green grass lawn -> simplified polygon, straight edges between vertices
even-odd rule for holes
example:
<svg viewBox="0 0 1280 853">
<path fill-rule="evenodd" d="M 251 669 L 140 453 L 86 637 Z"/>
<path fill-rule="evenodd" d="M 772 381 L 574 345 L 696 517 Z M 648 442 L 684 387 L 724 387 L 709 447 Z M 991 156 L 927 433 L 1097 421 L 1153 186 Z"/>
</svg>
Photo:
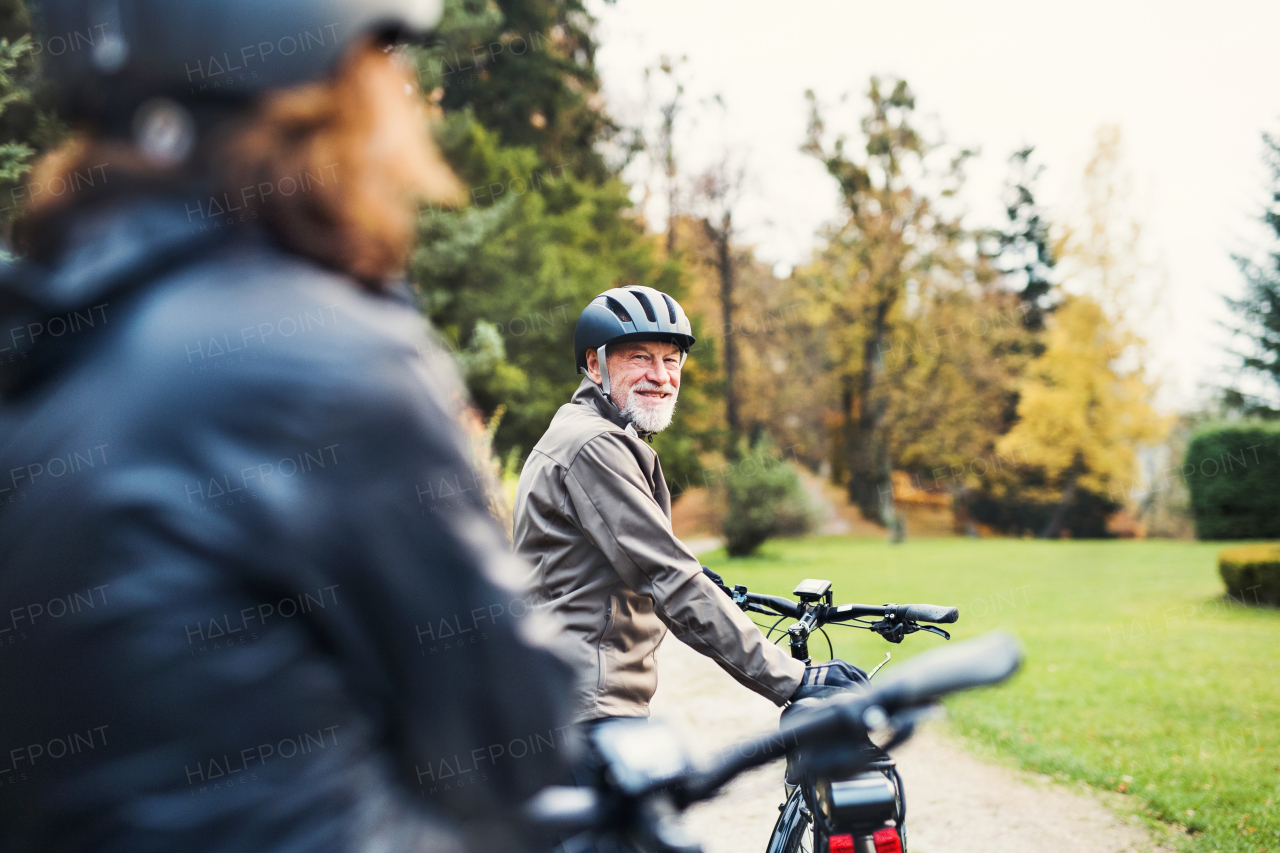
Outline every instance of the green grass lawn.
<svg viewBox="0 0 1280 853">
<path fill-rule="evenodd" d="M 993 749 L 1031 770 L 1140 798 L 1137 811 L 1179 828 L 1188 850 L 1222 853 L 1280 851 L 1280 610 L 1244 607 L 1226 598 L 1216 570 L 1216 554 L 1224 544 L 1157 541 L 1065 542 L 947 539 L 917 540 L 896 546 L 873 540 L 830 537 L 771 542 L 755 558 L 730 560 L 720 550 L 703 558 L 731 583 L 744 583 L 754 591 L 786 594 L 806 576 L 832 580 L 837 602 L 922 602 L 960 606 L 961 619 L 952 629 L 957 640 L 1000 628 L 1017 634 L 1028 652 L 1023 671 L 1005 687 L 958 696 L 948 704 L 953 726 L 979 751 Z M 893 647 L 865 630 L 830 628 L 836 654 L 869 669 L 890 649 L 896 660 L 940 645 L 943 640 L 922 632 Z M 818 636 L 810 647 L 816 660 L 826 656 L 826 643 Z"/>
</svg>

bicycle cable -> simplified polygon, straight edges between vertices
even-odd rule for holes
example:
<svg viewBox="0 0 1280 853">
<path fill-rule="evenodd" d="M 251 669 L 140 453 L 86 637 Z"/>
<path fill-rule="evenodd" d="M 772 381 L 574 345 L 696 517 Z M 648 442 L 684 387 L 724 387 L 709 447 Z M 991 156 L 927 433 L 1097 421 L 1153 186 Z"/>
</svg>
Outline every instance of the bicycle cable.
<svg viewBox="0 0 1280 853">
<path fill-rule="evenodd" d="M 783 616 L 776 621 L 773 625 L 766 628 L 764 624 L 757 622 L 753 619 L 751 621 L 756 625 L 765 631 L 766 638 L 769 638 L 780 623 L 789 617 Z"/>
</svg>

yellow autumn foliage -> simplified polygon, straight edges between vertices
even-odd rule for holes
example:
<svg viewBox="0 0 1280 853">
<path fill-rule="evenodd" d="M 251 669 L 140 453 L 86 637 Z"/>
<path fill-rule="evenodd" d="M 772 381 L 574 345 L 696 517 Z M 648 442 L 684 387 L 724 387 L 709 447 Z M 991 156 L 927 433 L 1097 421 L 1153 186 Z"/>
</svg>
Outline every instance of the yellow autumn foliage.
<svg viewBox="0 0 1280 853">
<path fill-rule="evenodd" d="M 1170 427 L 1169 419 L 1159 416 L 1151 406 L 1152 389 L 1139 366 L 1124 368 L 1125 353 L 1141 342 L 1111 321 L 1102 306 L 1088 295 L 1069 297 L 1050 319 L 1044 352 L 1031 362 L 1019 387 L 1018 422 L 996 445 L 1005 455 L 1019 450 L 1025 463 L 1043 470 L 1047 483 L 1045 498 L 1057 499 L 1070 482 L 1102 496 L 1119 496 L 1136 478 L 1136 447 L 1161 442 Z"/>
</svg>

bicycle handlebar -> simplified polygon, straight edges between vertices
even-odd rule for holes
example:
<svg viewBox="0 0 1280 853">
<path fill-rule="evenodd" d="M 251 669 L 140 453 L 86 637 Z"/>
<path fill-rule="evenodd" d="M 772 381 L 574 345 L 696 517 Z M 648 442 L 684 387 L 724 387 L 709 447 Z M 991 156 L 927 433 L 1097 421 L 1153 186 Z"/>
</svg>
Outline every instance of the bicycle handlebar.
<svg viewBox="0 0 1280 853">
<path fill-rule="evenodd" d="M 803 614 L 798 603 L 782 597 L 748 592 L 744 595 L 748 602 L 765 606 L 771 608 L 780 615 L 798 619 Z"/>
<path fill-rule="evenodd" d="M 746 740 L 719 753 L 704 769 L 683 772 L 674 777 L 665 776 L 627 792 L 630 797 L 640 798 L 665 789 L 673 793 L 680 808 L 713 796 L 726 783 L 744 771 L 779 758 L 799 747 L 840 738 L 857 739 L 867 732 L 866 713 L 877 706 L 893 721 L 894 715 L 927 705 L 948 694 L 966 689 L 996 684 L 1012 676 L 1021 665 L 1022 651 L 1019 642 L 1008 634 L 993 632 L 979 638 L 922 654 L 908 661 L 864 693 L 843 695 L 827 701 L 821 708 L 783 724 L 780 729 Z M 600 827 L 610 819 L 600 790 L 554 787 L 545 789 L 525 806 L 524 816 L 537 826 L 558 830 Z"/>
<path fill-rule="evenodd" d="M 922 654 L 906 662 L 863 694 L 843 696 L 828 700 L 825 707 L 782 725 L 778 731 L 747 740 L 725 750 L 712 760 L 709 768 L 683 787 L 689 803 L 709 798 L 722 786 L 745 770 L 768 763 L 800 745 L 824 741 L 834 737 L 858 738 L 867 732 L 864 718 L 868 709 L 878 706 L 890 717 L 899 712 L 931 703 L 945 695 L 963 690 L 999 683 L 1012 676 L 1021 665 L 1022 647 L 1015 638 L 1002 632 L 992 632 L 978 638 Z"/>
<path fill-rule="evenodd" d="M 901 621 L 926 622 L 947 624 L 956 622 L 959 617 L 958 608 L 927 604 L 883 605 L 842 604 L 840 605 L 821 605 L 820 623 L 842 622 L 858 618 L 886 618 L 892 616 Z M 745 598 L 748 602 L 768 607 L 784 617 L 799 618 L 802 614 L 801 605 L 782 597 L 747 592 Z"/>
</svg>

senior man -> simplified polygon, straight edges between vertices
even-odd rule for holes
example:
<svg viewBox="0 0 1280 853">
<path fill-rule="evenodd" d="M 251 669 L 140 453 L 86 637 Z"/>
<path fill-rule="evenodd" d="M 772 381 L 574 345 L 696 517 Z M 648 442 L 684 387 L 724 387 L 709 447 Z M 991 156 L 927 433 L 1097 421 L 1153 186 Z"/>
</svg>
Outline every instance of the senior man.
<svg viewBox="0 0 1280 853">
<path fill-rule="evenodd" d="M 515 542 L 518 553 L 533 565 L 532 591 L 562 623 L 559 649 L 577 672 L 571 711 L 579 724 L 614 717 L 647 717 L 657 682 L 655 654 L 668 629 L 689 646 L 711 658 L 741 684 L 781 705 L 805 690 L 800 684 L 836 687 L 860 683 L 860 672 L 841 661 L 809 668 L 767 641 L 749 618 L 704 574 L 696 557 L 671 531 L 671 497 L 650 438 L 670 425 L 678 397 L 682 366 L 695 339 L 684 311 L 674 299 L 654 289 L 636 286 L 610 290 L 594 299 L 581 314 L 574 333 L 576 367 L 585 376 L 570 403 L 562 406 L 523 467 L 515 507 Z"/>
</svg>

